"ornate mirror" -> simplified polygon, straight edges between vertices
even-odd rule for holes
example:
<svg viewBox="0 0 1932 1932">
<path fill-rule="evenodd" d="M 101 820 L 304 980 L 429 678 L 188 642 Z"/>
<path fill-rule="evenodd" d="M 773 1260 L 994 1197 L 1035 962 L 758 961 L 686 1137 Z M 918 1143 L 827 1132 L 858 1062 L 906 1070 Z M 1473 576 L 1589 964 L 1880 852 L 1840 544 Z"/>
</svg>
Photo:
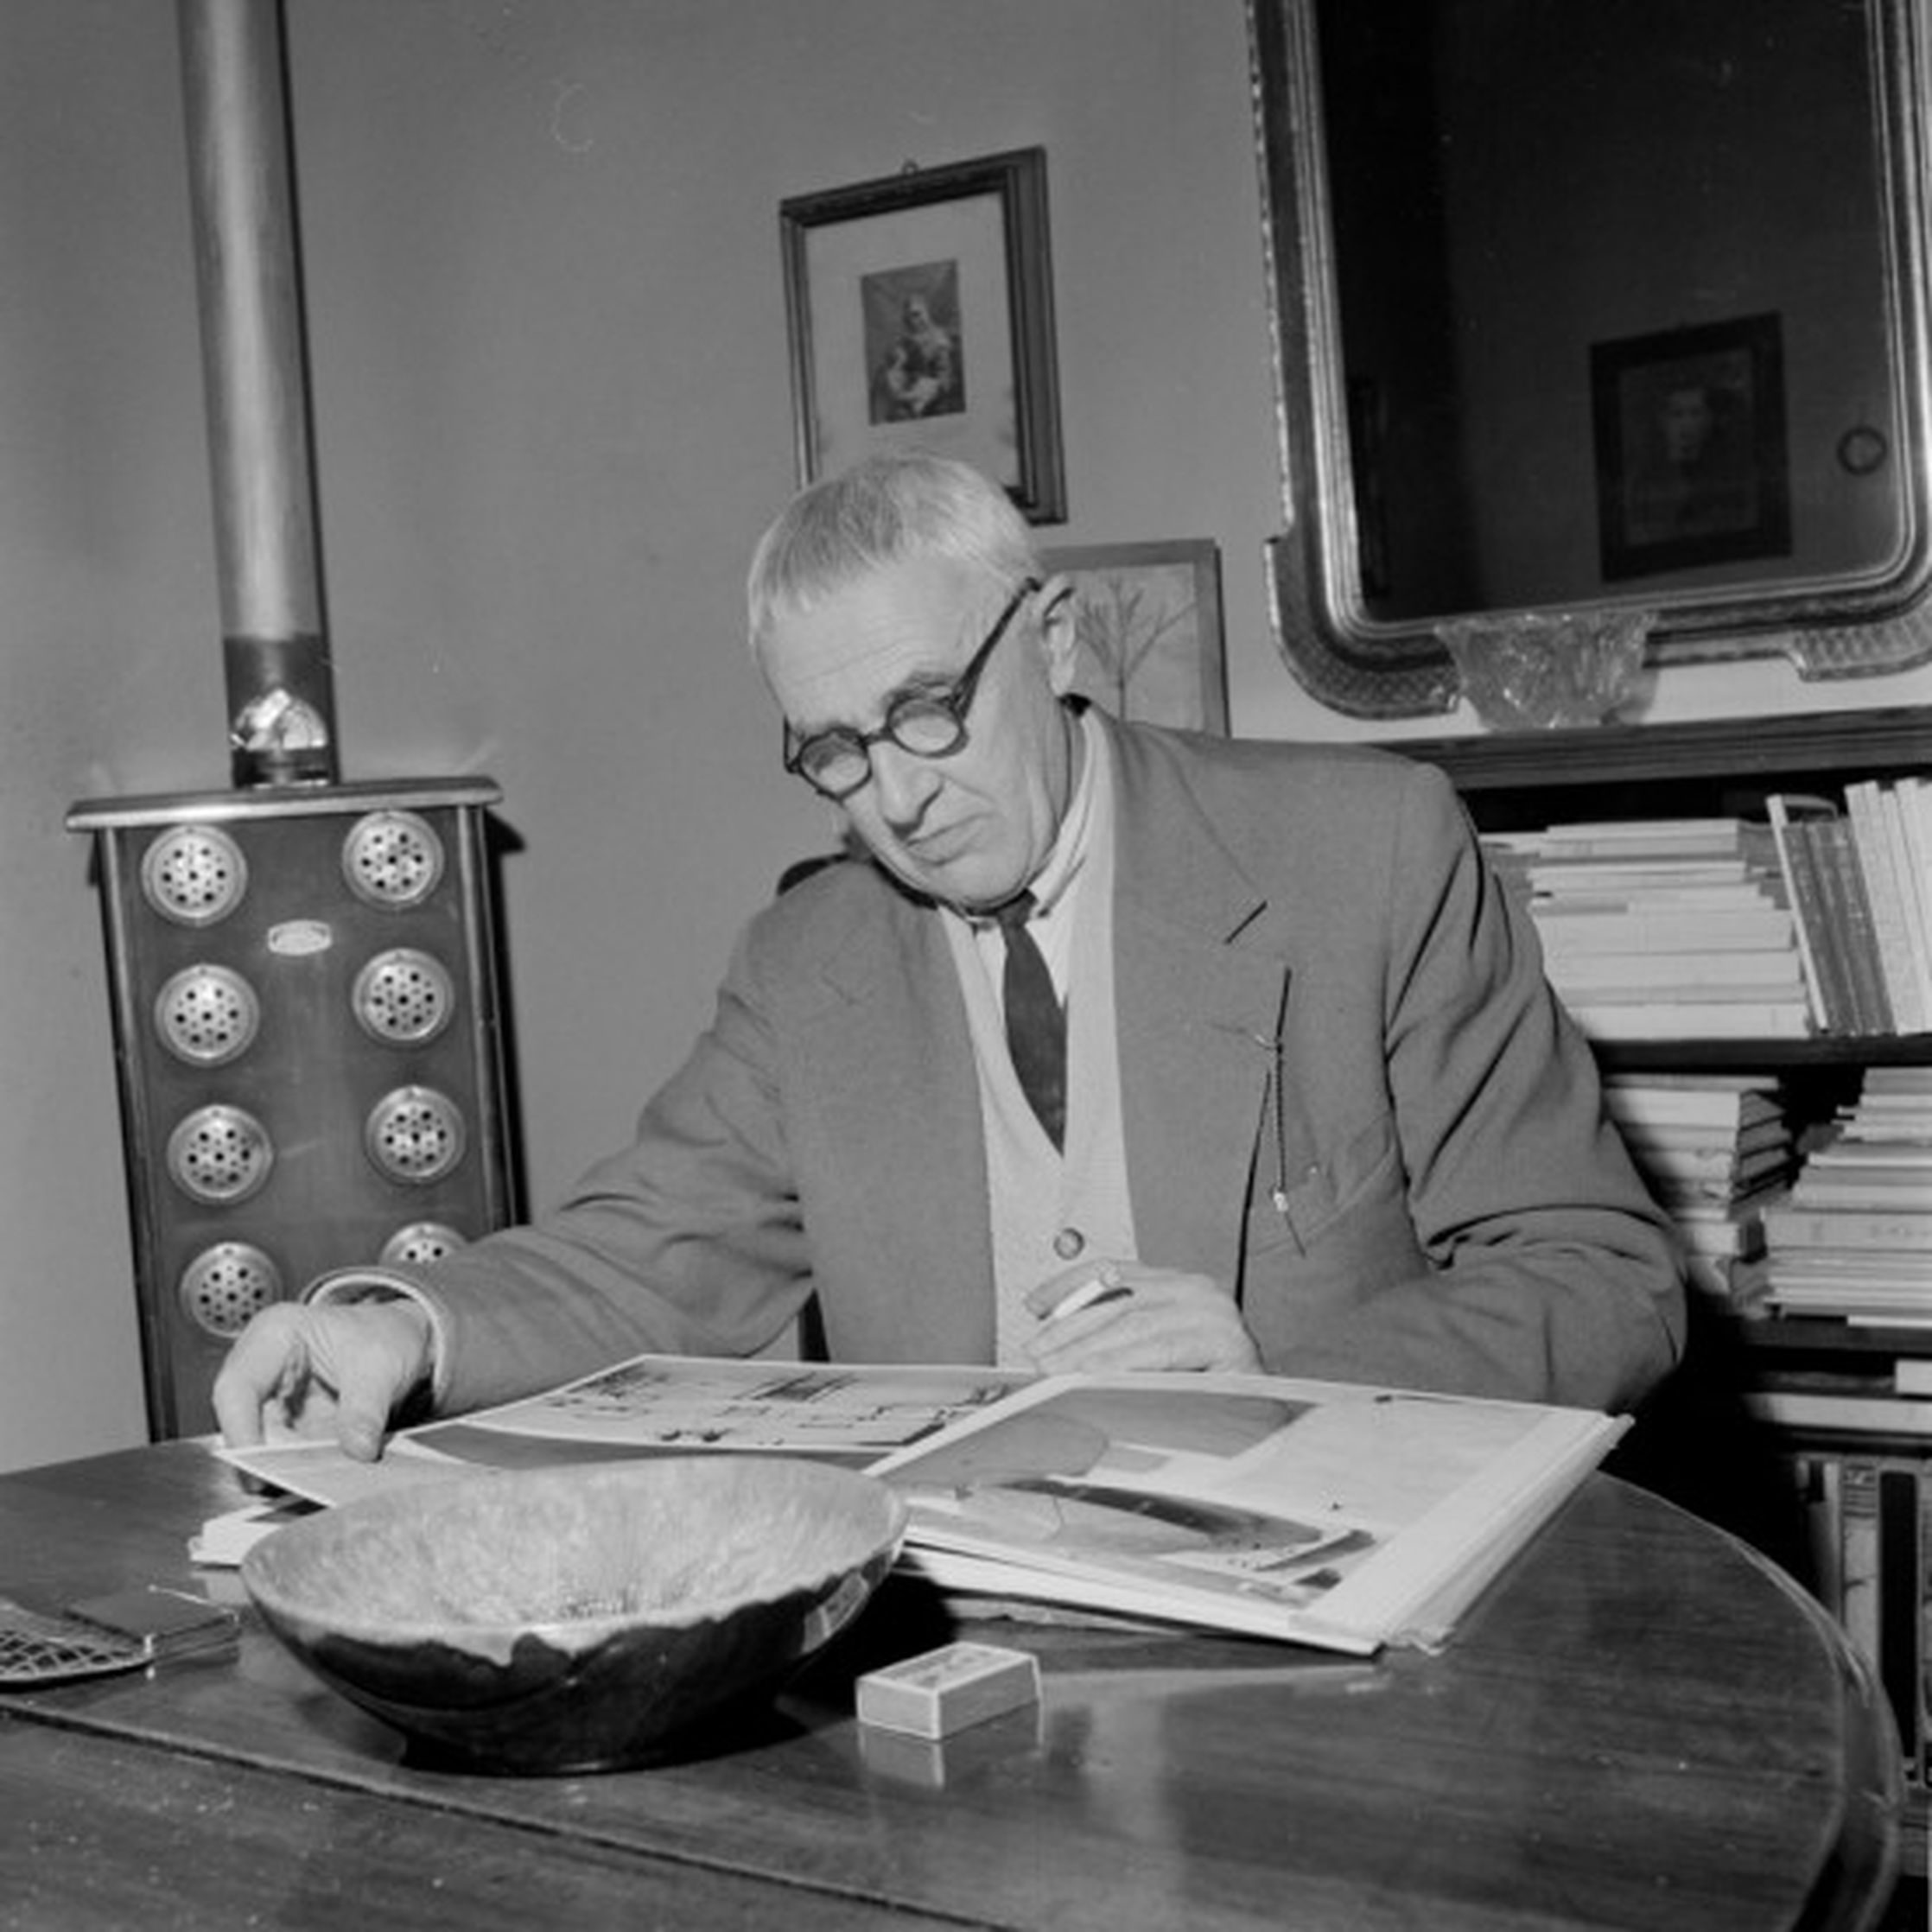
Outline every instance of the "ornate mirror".
<svg viewBox="0 0 1932 1932">
<path fill-rule="evenodd" d="M 1273 555 L 1277 632 L 1293 673 L 1325 704 L 1359 717 L 1411 716 L 1450 709 L 1460 686 L 1439 631 L 1450 619 L 1535 611 L 1645 611 L 1650 664 L 1787 655 L 1807 678 L 1897 670 L 1932 658 L 1932 498 L 1928 474 L 1925 0 L 1249 0 L 1278 372 L 1286 530 Z"/>
</svg>

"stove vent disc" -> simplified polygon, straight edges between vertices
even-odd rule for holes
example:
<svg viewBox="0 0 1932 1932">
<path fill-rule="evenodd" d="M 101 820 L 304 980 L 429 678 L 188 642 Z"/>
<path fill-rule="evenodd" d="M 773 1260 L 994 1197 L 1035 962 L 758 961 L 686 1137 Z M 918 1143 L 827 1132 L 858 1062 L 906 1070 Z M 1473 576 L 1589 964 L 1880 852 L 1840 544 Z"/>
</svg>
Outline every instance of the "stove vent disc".
<svg viewBox="0 0 1932 1932">
<path fill-rule="evenodd" d="M 424 1185 L 442 1179 L 460 1163 L 466 1147 L 467 1134 L 463 1114 L 451 1099 L 434 1089 L 413 1085 L 397 1089 L 378 1101 L 370 1113 L 365 1128 L 365 1147 L 375 1167 L 395 1180 Z"/>
<path fill-rule="evenodd" d="M 376 955 L 360 969 L 353 986 L 351 1002 L 358 1022 L 372 1038 L 382 1043 L 416 1045 L 429 1041 L 442 1031 L 454 1013 L 455 996 L 451 976 L 436 957 L 418 949 L 399 948 Z"/>
<path fill-rule="evenodd" d="M 433 1263 L 467 1246 L 464 1237 L 452 1228 L 435 1221 L 421 1221 L 400 1228 L 385 1242 L 378 1258 L 384 1265 Z"/>
<path fill-rule="evenodd" d="M 240 973 L 218 963 L 199 963 L 175 974 L 163 985 L 155 1001 L 155 1026 L 162 1042 L 177 1058 L 194 1065 L 217 1066 L 238 1058 L 255 1039 L 260 1022 L 260 1005 L 251 985 Z"/>
<path fill-rule="evenodd" d="M 444 861 L 443 844 L 434 828 L 417 814 L 399 809 L 367 813 L 353 825 L 345 837 L 341 858 L 343 874 L 351 890 L 365 903 L 391 910 L 408 909 L 427 899 L 441 880 Z"/>
<path fill-rule="evenodd" d="M 232 1205 L 255 1194 L 267 1180 L 275 1156 L 270 1137 L 259 1121 L 239 1107 L 217 1103 L 200 1108 L 181 1120 L 169 1137 L 166 1159 L 168 1175 L 181 1191 L 195 1200 L 218 1205 Z"/>
<path fill-rule="evenodd" d="M 283 1298 L 280 1273 L 271 1258 L 257 1247 L 239 1241 L 215 1244 L 194 1258 L 184 1270 L 178 1284 L 179 1302 L 188 1319 L 204 1331 L 224 1339 L 234 1338 L 257 1311 Z"/>
<path fill-rule="evenodd" d="M 161 833 L 147 848 L 141 864 L 141 887 L 150 906 L 164 918 L 178 925 L 198 927 L 212 925 L 228 916 L 240 902 L 247 889 L 248 872 L 245 858 L 236 841 L 217 826 L 183 824 Z"/>
</svg>

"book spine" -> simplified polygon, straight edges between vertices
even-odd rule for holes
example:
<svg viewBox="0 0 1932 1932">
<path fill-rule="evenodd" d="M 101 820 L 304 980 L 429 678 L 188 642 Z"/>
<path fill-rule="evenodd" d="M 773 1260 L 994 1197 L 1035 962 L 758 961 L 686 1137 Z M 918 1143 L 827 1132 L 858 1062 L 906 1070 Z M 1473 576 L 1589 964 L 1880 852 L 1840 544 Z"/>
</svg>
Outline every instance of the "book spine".
<svg viewBox="0 0 1932 1932">
<path fill-rule="evenodd" d="M 1916 1031 L 1932 1030 L 1932 880 L 1927 880 L 1920 855 L 1916 810 L 1901 785 L 1882 788 L 1880 798 L 1903 916 L 1903 945 L 1915 992 Z"/>
<path fill-rule="evenodd" d="M 1814 829 L 1827 896 L 1832 908 L 1853 998 L 1856 1031 L 1862 1035 L 1888 1034 L 1893 1031 L 1889 1001 L 1879 967 L 1872 912 L 1852 841 L 1851 828 L 1841 819 L 1821 820 Z"/>
<path fill-rule="evenodd" d="M 1921 1654 L 1922 1627 L 1919 1471 L 1910 1465 L 1884 1466 L 1879 1474 L 1879 1675 L 1892 1707 L 1909 1768 L 1916 1772 L 1920 1763 Z"/>
<path fill-rule="evenodd" d="M 1849 918 L 1842 883 L 1835 877 L 1829 825 L 1821 820 L 1795 823 L 1789 829 L 1793 854 L 1814 894 L 1820 914 L 1814 935 L 1818 964 L 1837 1033 L 1856 1037 L 1865 1031 L 1865 1018 L 1850 961 Z"/>
<path fill-rule="evenodd" d="M 1889 1031 L 1918 1031 L 1916 990 L 1906 944 L 1903 914 L 1876 780 L 1849 784 L 1845 790 L 1851 823 L 1851 843 L 1870 905 L 1877 956 L 1886 994 L 1890 1016 Z"/>
<path fill-rule="evenodd" d="M 1891 1211 L 1802 1207 L 1784 1204 L 1764 1209 L 1766 1238 L 1772 1247 L 1891 1249 L 1911 1251 L 1932 1249 L 1932 1211 Z"/>
<path fill-rule="evenodd" d="M 1757 950 L 1789 945 L 1794 940 L 1790 909 L 1768 904 L 1754 909 L 1698 911 L 1678 913 L 1601 912 L 1563 912 L 1538 902 L 1530 910 L 1546 954 L 1555 958 L 1570 950 L 1713 952 L 1733 950 Z"/>
<path fill-rule="evenodd" d="M 1719 1001 L 1663 1004 L 1594 1004 L 1572 997 L 1566 1001 L 1572 1015 L 1586 1036 L 1599 1039 L 1620 1040 L 1722 1039 L 1785 1039 L 1807 1037 L 1811 1028 L 1810 1015 L 1801 995 L 1795 993 L 1789 1001 Z"/>
<path fill-rule="evenodd" d="M 1814 1019 L 1821 1032 L 1835 1033 L 1844 1030 L 1840 1002 L 1824 976 L 1821 962 L 1824 925 L 1818 886 L 1807 858 L 1801 855 L 1784 796 L 1773 793 L 1767 801 L 1767 810 L 1788 904 L 1793 914 L 1794 932 Z"/>
<path fill-rule="evenodd" d="M 1842 1467 L 1840 1573 L 1843 1626 L 1853 1645 L 1876 1673 L 1878 1664 L 1878 1465 L 1865 1458 L 1848 1458 Z"/>
<path fill-rule="evenodd" d="M 1798 1471 L 1814 1567 L 1813 1585 L 1816 1596 L 1830 1615 L 1842 1620 L 1842 1576 L 1840 1560 L 1840 1464 L 1838 1458 L 1826 1455 L 1800 1458 Z"/>
</svg>

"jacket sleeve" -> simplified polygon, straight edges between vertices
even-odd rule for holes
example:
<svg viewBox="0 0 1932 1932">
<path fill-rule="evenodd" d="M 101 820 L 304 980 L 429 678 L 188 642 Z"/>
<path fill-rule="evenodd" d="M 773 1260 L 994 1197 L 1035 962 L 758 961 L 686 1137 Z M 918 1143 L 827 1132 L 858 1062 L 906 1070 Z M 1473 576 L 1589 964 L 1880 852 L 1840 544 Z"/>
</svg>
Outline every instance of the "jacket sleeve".
<svg viewBox="0 0 1932 1932">
<path fill-rule="evenodd" d="M 1605 1111 L 1592 1052 L 1548 986 L 1532 923 L 1495 880 L 1449 782 L 1431 768 L 1415 766 L 1402 782 L 1386 861 L 1370 874 L 1385 896 L 1381 981 L 1359 996 L 1376 999 L 1387 1077 L 1388 1113 L 1357 1133 L 1353 1181 L 1370 1200 L 1379 1190 L 1400 1201 L 1414 1239 L 1407 1258 L 1324 1305 L 1286 1357 L 1268 1363 L 1278 1370 L 1619 1409 L 1631 1406 L 1672 1367 L 1682 1349 L 1683 1282 L 1675 1230 L 1645 1190 Z M 1350 1216 L 1340 1212 L 1323 1241 L 1342 1237 Z"/>
<path fill-rule="evenodd" d="M 530 1224 L 492 1234 L 429 1267 L 396 1270 L 430 1306 L 440 1338 L 435 1406 L 451 1414 L 554 1386 L 639 1352 L 747 1355 L 780 1338 L 812 1293 L 809 1256 L 788 1170 L 769 1034 L 741 942 L 719 994 L 715 1019 L 684 1064 L 645 1108 L 631 1145 L 591 1168 L 556 1206 Z"/>
</svg>

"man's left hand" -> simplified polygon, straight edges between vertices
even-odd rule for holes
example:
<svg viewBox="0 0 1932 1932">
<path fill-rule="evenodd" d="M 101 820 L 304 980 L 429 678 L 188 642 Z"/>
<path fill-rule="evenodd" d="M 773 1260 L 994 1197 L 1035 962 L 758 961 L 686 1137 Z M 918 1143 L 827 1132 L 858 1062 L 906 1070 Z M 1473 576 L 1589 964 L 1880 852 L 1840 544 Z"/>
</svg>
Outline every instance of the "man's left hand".
<svg viewBox="0 0 1932 1932">
<path fill-rule="evenodd" d="M 1108 1293 L 1071 1312 L 1056 1314 L 1051 1311 L 1096 1274 L 1092 1262 L 1040 1285 L 1028 1297 L 1029 1304 L 1046 1316 L 1026 1350 L 1040 1373 L 1109 1374 L 1147 1370 L 1207 1370 L 1242 1373 L 1261 1371 L 1260 1356 L 1229 1292 L 1208 1276 L 1113 1260 L 1100 1265 Z"/>
</svg>

